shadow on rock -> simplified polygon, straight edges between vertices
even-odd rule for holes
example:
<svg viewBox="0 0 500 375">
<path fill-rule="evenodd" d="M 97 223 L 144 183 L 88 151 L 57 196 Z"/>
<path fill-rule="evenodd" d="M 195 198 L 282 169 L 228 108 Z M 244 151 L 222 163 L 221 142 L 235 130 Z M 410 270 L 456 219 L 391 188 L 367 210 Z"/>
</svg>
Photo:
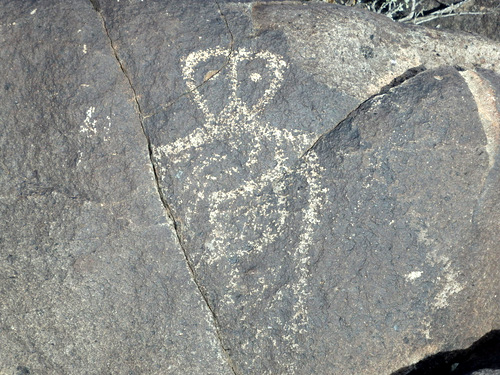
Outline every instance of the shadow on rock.
<svg viewBox="0 0 500 375">
<path fill-rule="evenodd" d="M 399 370 L 391 375 L 444 375 L 448 374 L 459 375 L 474 375 L 478 371 L 484 369 L 500 369 L 500 330 L 494 330 L 486 334 L 467 349 L 445 352 L 441 352 L 428 357 L 414 365 Z"/>
</svg>

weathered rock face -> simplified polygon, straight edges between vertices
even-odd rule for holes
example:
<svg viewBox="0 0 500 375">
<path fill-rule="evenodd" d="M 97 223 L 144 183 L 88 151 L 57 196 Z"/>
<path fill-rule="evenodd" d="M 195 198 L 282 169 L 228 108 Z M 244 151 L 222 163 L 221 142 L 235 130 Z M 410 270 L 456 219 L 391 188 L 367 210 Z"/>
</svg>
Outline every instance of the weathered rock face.
<svg viewBox="0 0 500 375">
<path fill-rule="evenodd" d="M 344 345 L 326 350 L 339 352 L 341 358 L 355 357 L 339 372 L 356 373 L 358 369 L 376 373 L 390 367 L 396 358 L 411 358 L 417 350 L 433 352 L 448 346 L 451 331 L 458 347 L 466 347 L 468 338 L 460 334 L 466 324 L 468 332 L 480 332 L 485 323 L 484 311 L 475 313 L 477 305 L 484 304 L 493 308 L 487 321 L 495 320 L 495 285 L 484 296 L 478 289 L 496 256 L 481 239 L 483 210 L 477 198 L 498 194 L 489 183 L 498 178 L 484 151 L 484 135 L 481 122 L 474 110 L 474 103 L 460 74 L 450 67 L 422 73 L 389 93 L 368 102 L 318 142 L 313 149 L 325 170 L 320 184 L 328 189 L 328 204 L 322 206 L 319 215 L 325 230 L 317 229 L 314 244 L 321 249 L 311 268 L 311 299 L 337 308 L 319 308 L 312 316 L 323 318 L 317 328 L 318 342 L 333 336 Z M 384 365 L 374 358 L 388 358 Z M 489 228 L 496 228 L 497 224 L 484 224 Z M 469 178 L 480 183 L 470 185 Z M 335 360 L 331 366 L 339 367 Z M 463 120 L 464 127 L 457 126 Z"/>
<path fill-rule="evenodd" d="M 416 8 L 416 17 L 411 20 L 412 1 L 403 1 L 395 0 L 392 5 L 403 5 L 400 12 L 392 15 L 397 20 L 407 19 L 403 22 L 413 23 L 433 28 L 444 30 L 466 31 L 472 33 L 498 41 L 500 40 L 500 24 L 498 21 L 500 7 L 497 0 L 415 0 Z M 371 0 L 365 1 L 337 0 L 307 0 L 305 1 L 334 3 L 351 6 L 355 6 L 364 9 L 370 7 L 375 11 L 379 10 L 383 13 L 390 12 L 389 1 L 375 1 Z"/>
<path fill-rule="evenodd" d="M 495 0 L 475 0 L 463 11 L 470 14 L 466 14 L 454 17 L 439 18 L 426 23 L 427 26 L 444 29 L 461 30 L 481 35 L 495 40 L 500 42 L 500 25 L 498 21 L 499 13 L 499 3 Z"/>
<path fill-rule="evenodd" d="M 493 330 L 474 343 L 469 348 L 437 353 L 427 357 L 417 363 L 401 369 L 391 375 L 461 375 L 488 374 L 495 373 L 493 369 L 499 369 L 500 337 L 500 331 Z"/>
<path fill-rule="evenodd" d="M 2 33 L 0 58 L 8 68 L 2 72 L 4 131 L 0 134 L 2 205 L 0 268 L 5 276 L 0 283 L 0 369 L 5 372 L 115 373 L 272 374 L 388 374 L 436 352 L 467 347 L 485 333 L 500 326 L 498 288 L 500 278 L 498 234 L 500 230 L 500 153 L 500 45 L 472 37 L 398 25 L 382 16 L 325 4 L 278 3 L 94 1 L 74 1 L 41 6 L 6 2 L 0 21 Z"/>
<path fill-rule="evenodd" d="M 171 222 L 166 215 L 159 199 L 144 136 L 132 102 L 133 94 L 113 55 L 100 18 L 88 2 L 67 1 L 47 6 L 2 2 L 0 59 L 4 68 L 0 74 L 2 127 L 0 134 L 1 171 L 0 228 L 0 374 L 60 374 L 231 373 L 217 338 L 211 315 L 191 278 Z"/>
</svg>

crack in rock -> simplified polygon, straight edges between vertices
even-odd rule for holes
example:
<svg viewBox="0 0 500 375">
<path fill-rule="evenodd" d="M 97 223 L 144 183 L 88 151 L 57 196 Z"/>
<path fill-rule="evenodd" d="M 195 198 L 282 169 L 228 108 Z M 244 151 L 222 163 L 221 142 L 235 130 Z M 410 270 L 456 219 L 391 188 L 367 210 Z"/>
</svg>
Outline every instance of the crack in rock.
<svg viewBox="0 0 500 375">
<path fill-rule="evenodd" d="M 413 67 L 409 69 L 402 74 L 393 79 L 390 83 L 382 87 L 377 93 L 372 95 L 368 98 L 362 102 L 343 119 L 339 122 L 333 127 L 329 129 L 318 137 L 314 143 L 301 155 L 301 158 L 305 157 L 308 153 L 310 153 L 324 137 L 344 122 L 354 117 L 358 114 L 364 110 L 368 103 L 377 97 L 382 96 L 386 94 L 392 89 L 401 85 L 405 82 L 415 77 L 419 74 L 427 70 L 425 66 L 419 65 L 420 66 Z"/>
<path fill-rule="evenodd" d="M 145 116 L 142 111 L 138 96 L 130 77 L 122 61 L 119 56 L 106 24 L 104 16 L 102 15 L 100 5 L 98 0 L 90 0 L 93 7 L 99 15 L 101 19 L 106 36 L 108 39 L 114 56 L 132 91 L 140 125 L 147 142 L 148 150 L 148 154 L 151 165 L 156 187 L 160 200 L 167 214 L 168 218 L 172 220 L 174 230 L 180 247 L 182 251 L 192 278 L 202 298 L 212 317 L 214 327 L 216 332 L 217 338 L 226 356 L 226 360 L 232 372 L 237 375 L 236 368 L 228 352 L 228 348 L 224 346 L 217 317 L 212 307 L 211 307 L 207 296 L 198 280 L 194 267 L 183 245 L 178 223 L 173 214 L 169 204 L 166 199 L 162 191 L 160 184 L 160 179 L 157 169 L 153 160 L 153 152 L 151 140 L 145 128 L 144 123 Z M 233 47 L 233 36 L 229 29 L 228 23 L 223 14 L 219 5 L 216 0 L 219 11 L 227 26 L 231 36 L 231 40 L 230 51 L 228 55 L 226 63 L 211 77 L 206 80 L 210 79 L 217 74 L 229 63 Z"/>
</svg>

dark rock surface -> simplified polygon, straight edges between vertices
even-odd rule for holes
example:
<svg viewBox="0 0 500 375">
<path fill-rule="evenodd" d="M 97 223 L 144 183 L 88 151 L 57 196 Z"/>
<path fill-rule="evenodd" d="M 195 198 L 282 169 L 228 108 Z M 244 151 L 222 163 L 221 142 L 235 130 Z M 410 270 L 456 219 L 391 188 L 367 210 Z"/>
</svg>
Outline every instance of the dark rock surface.
<svg viewBox="0 0 500 375">
<path fill-rule="evenodd" d="M 500 369 L 500 331 L 496 330 L 490 332 L 468 347 L 469 348 L 452 351 L 441 352 L 427 357 L 415 364 L 399 370 L 391 375 L 467 375 L 495 373 L 495 369 Z"/>
<path fill-rule="evenodd" d="M 452 17 L 441 18 L 430 21 L 424 25 L 428 26 L 443 29 L 469 32 L 493 39 L 493 40 L 500 41 L 500 24 L 499 20 L 500 16 L 500 3 L 496 0 L 475 0 L 464 11 L 464 13 L 470 13 Z M 484 13 L 482 14 L 472 14 L 474 13 Z"/>
<path fill-rule="evenodd" d="M 0 16 L 0 59 L 7 68 L 0 73 L 2 98 L 0 234 L 0 373 L 29 373 L 314 374 L 388 374 L 437 352 L 464 348 L 500 324 L 498 289 L 499 280 L 500 184 L 500 45 L 473 37 L 399 25 L 381 16 L 327 4 L 179 1 L 72 1 L 43 4 L 5 1 Z"/>
<path fill-rule="evenodd" d="M 51 6 L 3 1 L 1 13 L 0 61 L 3 67 L 0 77 L 1 84 L 0 183 L 0 368 L 0 374 L 146 374 L 171 373 L 230 374 L 229 367 L 219 344 L 210 313 L 192 279 L 172 226 L 159 200 L 146 142 L 133 103 L 133 94 L 118 65 L 103 29 L 101 19 L 88 2 L 76 1 L 52 2 Z"/>
</svg>

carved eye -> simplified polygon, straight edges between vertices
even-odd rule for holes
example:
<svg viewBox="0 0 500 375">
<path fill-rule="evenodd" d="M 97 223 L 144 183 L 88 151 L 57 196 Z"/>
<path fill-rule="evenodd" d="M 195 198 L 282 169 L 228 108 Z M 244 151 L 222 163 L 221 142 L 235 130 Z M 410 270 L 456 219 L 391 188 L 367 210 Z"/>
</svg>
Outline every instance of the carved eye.
<svg viewBox="0 0 500 375">
<path fill-rule="evenodd" d="M 208 79 L 221 69 L 227 60 L 230 51 L 228 50 L 217 47 L 212 49 L 199 51 L 194 51 L 181 60 L 184 62 L 183 71 L 184 79 L 188 85 L 195 84 L 199 84 Z"/>
<path fill-rule="evenodd" d="M 211 49 L 192 52 L 184 60 L 183 74 L 187 86 L 194 96 L 196 103 L 205 115 L 208 124 L 227 123 L 238 119 L 250 122 L 258 115 L 273 97 L 280 86 L 283 79 L 283 73 L 287 66 L 282 57 L 268 51 L 263 51 L 256 53 L 240 48 L 231 55 L 228 49 L 218 47 Z"/>
<path fill-rule="evenodd" d="M 245 113 L 250 120 L 262 110 L 274 96 L 281 85 L 284 71 L 287 66 L 286 62 L 280 56 L 268 51 L 263 51 L 256 53 L 251 52 L 241 48 L 234 57 L 235 62 L 236 80 L 235 91 L 236 89 L 236 96 L 245 106 Z"/>
</svg>

